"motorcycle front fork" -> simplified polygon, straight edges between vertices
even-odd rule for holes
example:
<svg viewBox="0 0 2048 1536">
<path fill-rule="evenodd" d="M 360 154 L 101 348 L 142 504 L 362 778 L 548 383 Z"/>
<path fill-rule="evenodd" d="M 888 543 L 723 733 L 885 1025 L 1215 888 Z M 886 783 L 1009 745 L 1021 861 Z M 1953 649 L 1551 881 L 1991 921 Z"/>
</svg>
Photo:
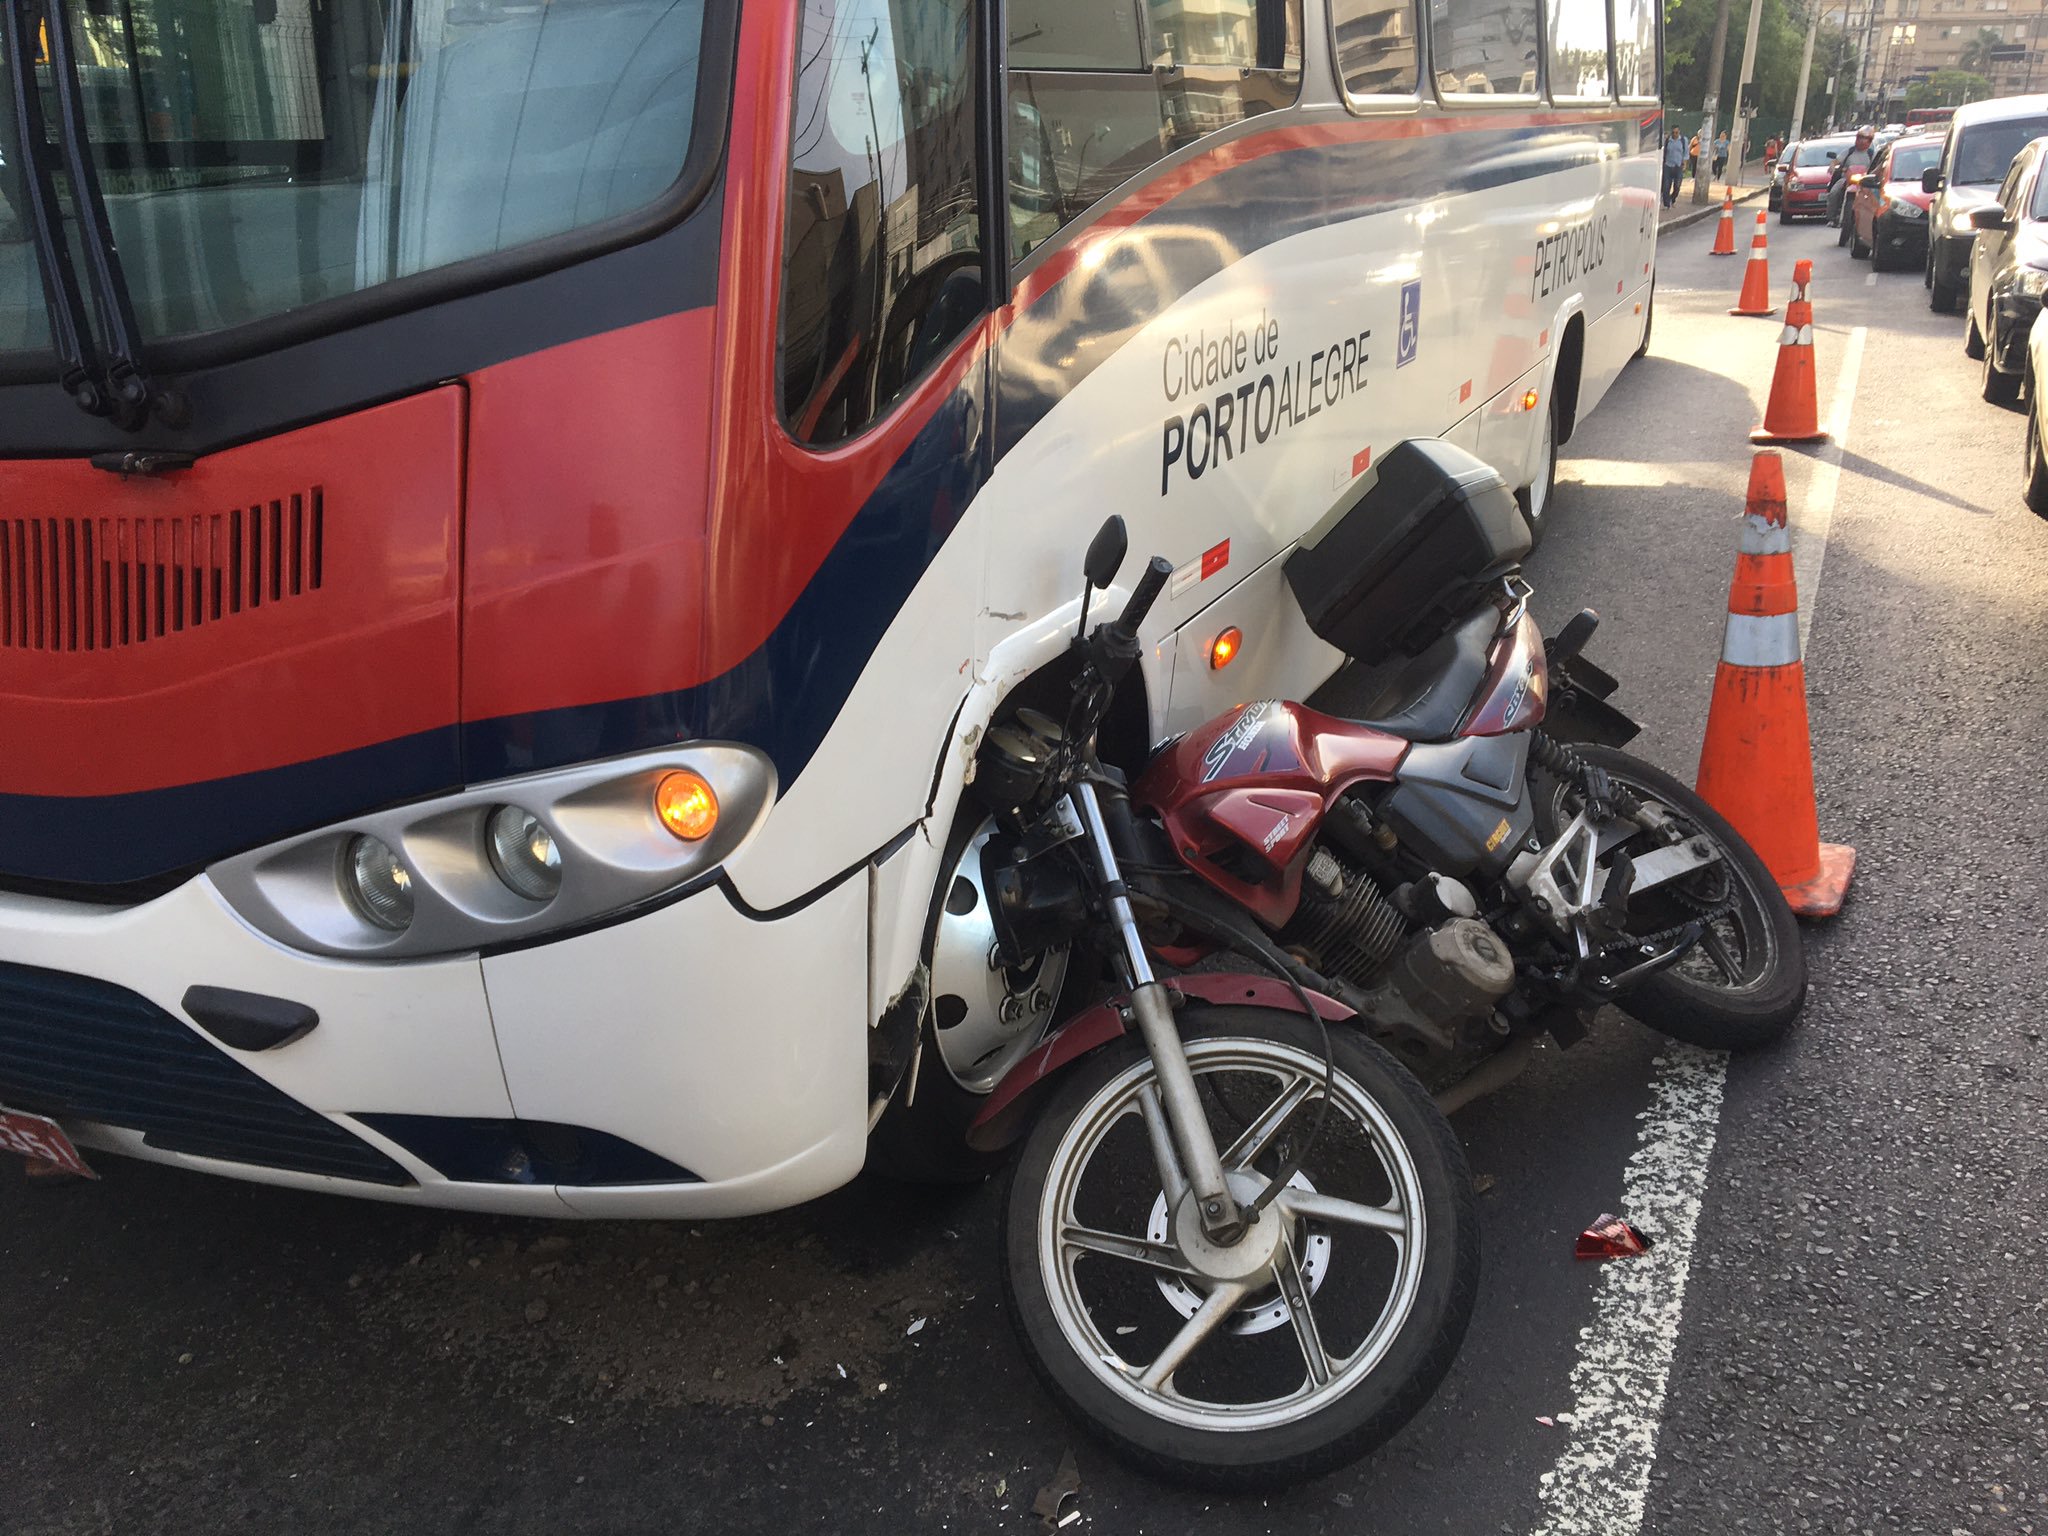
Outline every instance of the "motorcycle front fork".
<svg viewBox="0 0 2048 1536">
<path fill-rule="evenodd" d="M 1097 859 L 1105 894 L 1131 980 L 1130 1008 L 1157 1075 L 1157 1097 L 1145 1099 L 1143 1107 L 1152 1148 L 1170 1204 L 1176 1206 L 1185 1191 L 1196 1199 L 1204 1235 L 1220 1245 L 1235 1242 L 1245 1231 L 1245 1216 L 1229 1188 L 1221 1160 L 1174 1017 L 1169 990 L 1152 971 L 1121 876 L 1120 867 L 1094 784 L 1083 780 L 1071 795 Z"/>
</svg>

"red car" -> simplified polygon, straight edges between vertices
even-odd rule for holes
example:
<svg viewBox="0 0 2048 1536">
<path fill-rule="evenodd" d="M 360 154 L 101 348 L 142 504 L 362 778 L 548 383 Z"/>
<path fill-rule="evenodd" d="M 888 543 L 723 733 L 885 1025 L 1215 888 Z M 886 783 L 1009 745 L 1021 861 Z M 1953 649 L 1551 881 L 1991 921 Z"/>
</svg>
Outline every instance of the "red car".
<svg viewBox="0 0 2048 1536">
<path fill-rule="evenodd" d="M 1852 257 L 1871 259 L 1876 270 L 1919 268 L 1926 260 L 1930 208 L 1935 195 L 1922 190 L 1922 172 L 1939 165 L 1945 136 L 1937 132 L 1904 137 L 1885 147 L 1850 195 L 1850 243 Z"/>
<path fill-rule="evenodd" d="M 1827 217 L 1828 193 L 1833 162 L 1848 153 L 1855 143 L 1852 135 L 1839 135 L 1800 141 L 1792 150 L 1779 209 L 1779 222 L 1788 224 L 1799 217 Z"/>
</svg>

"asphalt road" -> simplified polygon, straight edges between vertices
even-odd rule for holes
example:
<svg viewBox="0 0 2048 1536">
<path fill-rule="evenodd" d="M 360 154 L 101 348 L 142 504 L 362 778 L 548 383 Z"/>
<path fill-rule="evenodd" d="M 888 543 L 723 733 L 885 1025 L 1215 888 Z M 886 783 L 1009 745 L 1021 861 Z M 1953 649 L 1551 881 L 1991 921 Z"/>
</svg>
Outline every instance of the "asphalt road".
<svg viewBox="0 0 2048 1536">
<path fill-rule="evenodd" d="M 1042 1394 L 1013 1344 L 995 1278 L 995 1191 L 933 1197 L 868 1180 L 806 1209 L 756 1221 L 691 1226 L 551 1225 L 421 1212 L 257 1189 L 106 1159 L 101 1185 L 52 1187 L 0 1170 L 0 1529 L 18 1536 L 101 1531 L 1037 1531 L 1030 1501 L 1071 1448 L 1081 1477 L 1076 1531 L 1527 1533 L 1548 1518 L 1540 1481 L 1569 1450 L 1580 1330 L 1593 1324 L 1602 1268 L 1573 1262 L 1575 1232 L 1619 1201 L 1662 1042 L 1616 1015 L 1570 1053 L 1544 1051 L 1521 1081 L 1456 1121 L 1484 1191 L 1485 1286 L 1463 1356 L 1437 1399 L 1373 1461 L 1283 1496 L 1234 1502 L 1189 1495 L 1126 1472 L 1075 1434 Z M 1661 1415 L 1640 1528 L 1661 1534 L 1740 1530 L 2015 1533 L 2048 1529 L 2048 1071 L 2041 856 L 2048 529 L 2019 503 L 2021 416 L 1979 401 L 1957 319 L 1930 315 L 1917 276 L 1866 277 L 1826 232 L 1771 227 L 1780 303 L 1793 257 L 1814 256 L 1821 402 L 1861 346 L 1839 469 L 1787 454 L 1805 598 L 1823 830 L 1862 855 L 1850 909 L 1807 937 L 1814 991 L 1802 1027 L 1783 1048 L 1731 1063 Z M 1777 323 L 1727 318 L 1740 262 L 1708 260 L 1709 223 L 1664 241 L 1654 343 L 1566 451 L 1551 537 L 1530 566 L 1550 623 L 1589 603 L 1606 617 L 1593 653 L 1620 676 L 1647 755 L 1690 779 L 1699 749 L 1749 451 L 1776 352 Z M 1812 493 L 1833 476 L 1839 485 L 1823 543 Z"/>
</svg>

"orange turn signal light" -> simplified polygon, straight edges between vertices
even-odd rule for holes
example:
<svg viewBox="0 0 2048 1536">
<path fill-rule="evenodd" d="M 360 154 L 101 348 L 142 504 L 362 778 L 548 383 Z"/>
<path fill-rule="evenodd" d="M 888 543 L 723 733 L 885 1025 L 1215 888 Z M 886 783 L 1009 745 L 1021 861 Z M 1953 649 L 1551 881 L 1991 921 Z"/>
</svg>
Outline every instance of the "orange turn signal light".
<svg viewBox="0 0 2048 1536">
<path fill-rule="evenodd" d="M 1529 389 L 1522 398 L 1522 406 L 1525 411 L 1533 411 L 1539 403 L 1539 392 L 1533 389 Z"/>
<path fill-rule="evenodd" d="M 1225 629 L 1214 638 L 1209 649 L 1209 659 L 1212 669 L 1219 670 L 1229 665 L 1241 649 L 1242 637 L 1240 629 L 1233 626 Z"/>
<path fill-rule="evenodd" d="M 717 824 L 719 809 L 716 794 L 706 780 L 694 772 L 681 770 L 665 774 L 657 784 L 654 795 L 655 811 L 663 826 L 678 839 L 689 842 L 700 841 L 711 833 Z"/>
</svg>

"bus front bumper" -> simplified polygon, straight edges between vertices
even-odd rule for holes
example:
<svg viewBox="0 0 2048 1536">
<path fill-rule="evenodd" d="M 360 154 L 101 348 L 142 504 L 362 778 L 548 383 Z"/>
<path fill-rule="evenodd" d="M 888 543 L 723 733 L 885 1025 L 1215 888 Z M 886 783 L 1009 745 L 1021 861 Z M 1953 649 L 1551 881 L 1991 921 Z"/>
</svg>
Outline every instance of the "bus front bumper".
<svg viewBox="0 0 2048 1536">
<path fill-rule="evenodd" d="M 746 912 L 716 886 L 624 922 L 502 954 L 395 963 L 343 961 L 302 954 L 254 932 L 202 876 L 149 903 L 115 910 L 22 895 L 0 895 L 0 1106 L 53 1118 L 84 1151 L 123 1154 L 266 1183 L 449 1208 L 559 1217 L 705 1217 L 777 1210 L 837 1187 L 859 1171 L 865 1151 L 866 920 L 864 882 L 849 879 L 775 918 Z M 266 1049 L 235 1048 L 200 1027 L 186 1003 L 194 986 L 281 1000 L 318 1015 L 306 1033 Z"/>
</svg>

